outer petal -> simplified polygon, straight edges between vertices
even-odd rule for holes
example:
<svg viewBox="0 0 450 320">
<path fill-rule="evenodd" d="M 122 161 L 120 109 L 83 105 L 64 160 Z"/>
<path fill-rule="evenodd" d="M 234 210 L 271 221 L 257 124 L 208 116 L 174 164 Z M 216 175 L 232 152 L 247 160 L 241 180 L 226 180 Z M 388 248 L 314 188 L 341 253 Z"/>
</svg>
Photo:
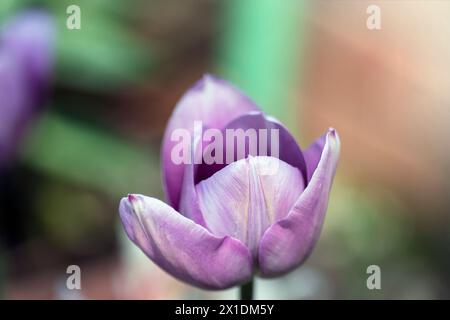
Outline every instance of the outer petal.
<svg viewBox="0 0 450 320">
<path fill-rule="evenodd" d="M 337 133 L 334 129 L 330 129 L 326 136 L 326 142 L 318 165 L 309 184 L 299 198 L 291 211 L 287 217 L 271 226 L 262 237 L 259 249 L 259 265 L 262 276 L 270 277 L 287 272 L 295 268 L 303 262 L 308 256 L 312 250 L 319 236 L 327 207 L 330 189 L 334 177 L 340 150 L 340 142 Z"/>
<path fill-rule="evenodd" d="M 164 203 L 156 199 L 139 195 L 131 195 L 121 200 L 119 211 L 123 225 L 128 236 L 150 259 L 167 272 L 179 279 L 205 289 L 224 289 L 248 280 L 252 274 L 252 262 L 249 250 L 239 241 L 230 237 L 217 237 L 213 235 L 203 227 L 186 218 Z"/>
<path fill-rule="evenodd" d="M 307 171 L 307 182 L 311 181 L 312 176 L 316 169 L 318 165 L 326 140 L 326 138 L 327 134 L 325 134 L 320 137 L 313 143 L 309 146 L 307 150 L 303 153 L 306 163 Z"/>
<path fill-rule="evenodd" d="M 255 157 L 251 156 L 232 163 L 206 180 L 200 182 L 196 187 L 201 210 L 205 213 L 204 218 L 205 224 L 212 233 L 221 236 L 230 235 L 242 241 L 250 250 L 256 260 L 260 238 L 271 224 L 283 218 L 288 214 L 304 188 L 304 180 L 301 172 L 296 168 L 274 157 L 261 156 Z"/>
<path fill-rule="evenodd" d="M 169 203 L 177 209 L 179 205 L 181 189 L 185 165 L 180 165 L 174 164 L 171 160 L 171 152 L 176 142 L 170 140 L 173 130 L 183 128 L 193 132 L 194 121 L 202 121 L 203 126 L 207 127 L 220 129 L 233 119 L 247 112 L 252 111 L 259 110 L 257 106 L 246 96 L 225 81 L 213 77 L 209 75 L 205 75 L 202 79 L 195 84 L 192 88 L 188 90 L 178 103 L 170 119 L 164 135 L 162 146 L 162 166 L 163 182 Z"/>
</svg>

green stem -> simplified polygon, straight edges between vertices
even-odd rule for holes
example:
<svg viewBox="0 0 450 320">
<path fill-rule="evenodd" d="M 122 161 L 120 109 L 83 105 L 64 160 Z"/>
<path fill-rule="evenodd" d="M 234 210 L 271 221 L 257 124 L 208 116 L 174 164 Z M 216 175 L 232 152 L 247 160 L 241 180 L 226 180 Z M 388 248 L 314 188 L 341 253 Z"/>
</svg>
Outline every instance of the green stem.
<svg viewBox="0 0 450 320">
<path fill-rule="evenodd" d="M 240 289 L 240 294 L 241 300 L 253 300 L 253 280 L 252 280 L 247 283 L 241 286 Z"/>
</svg>

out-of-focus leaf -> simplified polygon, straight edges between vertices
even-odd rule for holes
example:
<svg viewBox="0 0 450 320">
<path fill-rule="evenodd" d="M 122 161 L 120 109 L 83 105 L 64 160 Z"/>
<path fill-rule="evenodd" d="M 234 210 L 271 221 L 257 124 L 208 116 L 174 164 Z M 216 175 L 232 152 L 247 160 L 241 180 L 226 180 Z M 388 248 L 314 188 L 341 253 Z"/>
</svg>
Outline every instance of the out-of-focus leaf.
<svg viewBox="0 0 450 320">
<path fill-rule="evenodd" d="M 146 67 L 151 58 L 148 50 L 141 45 L 129 34 L 114 22 L 101 16 L 89 19 L 88 13 L 83 12 L 83 22 L 81 30 L 69 30 L 65 28 L 60 28 L 60 36 L 62 40 L 58 41 L 58 74 L 63 82 L 76 86 L 99 89 L 104 88 L 108 89 L 122 83 L 138 79 L 142 72 Z"/>
<path fill-rule="evenodd" d="M 161 194 L 159 171 L 159 162 L 156 151 L 146 150 L 130 144 L 115 137 L 70 121 L 54 114 L 45 114 L 29 135 L 22 152 L 22 158 L 26 164 L 49 175 L 58 177 L 104 191 L 116 198 L 131 193 Z"/>
<path fill-rule="evenodd" d="M 0 24 L 1 24 L 6 20 L 23 5 L 23 1 L 19 0 L 1 0 L 0 3 Z"/>
<path fill-rule="evenodd" d="M 51 180 L 41 185 L 34 198 L 34 204 L 37 214 L 36 221 L 38 221 L 44 235 L 54 246 L 74 253 L 83 254 L 89 254 L 101 250 L 111 238 L 110 234 L 116 217 L 115 212 L 111 212 L 110 207 L 101 201 L 101 197 L 90 191 L 82 188 L 72 187 L 63 183 L 58 183 L 58 180 Z M 37 228 L 34 224 L 33 228 Z M 91 241 L 95 238 L 94 242 Z"/>
<path fill-rule="evenodd" d="M 351 185 L 344 184 L 337 180 L 333 189 L 327 216 L 327 222 L 324 227 L 324 236 L 339 238 L 341 247 L 346 249 L 349 258 L 366 262 L 372 259 L 380 261 L 391 256 L 398 256 L 400 252 L 408 251 L 406 246 L 412 241 L 411 231 L 408 227 L 408 221 L 404 219 L 404 206 L 394 197 L 382 192 L 382 190 L 376 190 L 369 194 L 367 190 L 361 190 Z M 336 239 L 332 239 L 331 243 L 336 243 Z M 376 245 L 373 244 L 376 239 Z"/>
<path fill-rule="evenodd" d="M 0 0 L 0 18 L 11 16 L 18 11 L 38 7 L 49 11 L 55 16 L 57 27 L 57 39 L 56 43 L 57 57 L 57 80 L 67 85 L 85 89 L 102 90 L 110 90 L 126 82 L 137 81 L 151 65 L 152 56 L 148 40 L 139 39 L 130 26 L 132 18 L 133 3 L 138 1 L 104 0 L 79 0 L 75 2 L 70 0 Z M 74 4 L 79 5 L 81 13 L 81 30 L 69 30 L 65 24 L 69 16 L 66 12 L 67 7 Z"/>
<path fill-rule="evenodd" d="M 81 87 L 99 89 L 110 89 L 125 82 L 137 80 L 150 64 L 151 56 L 149 48 L 137 39 L 130 28 L 126 27 L 123 19 L 116 14 L 114 9 L 120 1 L 95 1 L 86 0 L 78 2 L 81 9 L 81 30 L 69 30 L 66 26 L 67 15 L 65 9 L 72 2 L 68 1 L 59 1 L 53 5 L 53 12 L 64 13 L 57 15 L 59 35 L 58 40 L 58 74 L 62 82 Z"/>
<path fill-rule="evenodd" d="M 298 125 L 298 117 L 297 110 L 293 108 L 288 93 L 297 91 L 300 69 L 299 62 L 301 57 L 304 40 L 304 18 L 308 9 L 308 1 L 288 0 L 284 1 L 274 0 L 231 0 L 223 3 L 223 35 L 218 49 L 219 54 L 218 61 L 220 73 L 234 83 L 251 97 L 268 113 L 276 117 L 288 125 L 294 133 Z"/>
<path fill-rule="evenodd" d="M 404 203 L 393 194 L 386 190 L 360 186 L 338 179 L 334 184 L 322 235 L 315 252 L 314 257 L 321 261 L 322 268 L 327 269 L 330 275 L 335 275 L 334 282 L 336 286 L 336 296 L 347 298 L 380 298 L 407 297 L 410 280 L 418 275 L 423 279 L 423 271 L 429 270 L 424 253 L 420 248 L 418 235 L 411 220 L 407 220 L 407 212 Z M 369 275 L 366 271 L 369 265 L 376 265 L 381 268 L 382 276 L 382 290 L 368 290 L 366 282 Z M 417 294 L 418 298 L 426 297 L 428 293 L 419 291 L 411 294 Z"/>
</svg>

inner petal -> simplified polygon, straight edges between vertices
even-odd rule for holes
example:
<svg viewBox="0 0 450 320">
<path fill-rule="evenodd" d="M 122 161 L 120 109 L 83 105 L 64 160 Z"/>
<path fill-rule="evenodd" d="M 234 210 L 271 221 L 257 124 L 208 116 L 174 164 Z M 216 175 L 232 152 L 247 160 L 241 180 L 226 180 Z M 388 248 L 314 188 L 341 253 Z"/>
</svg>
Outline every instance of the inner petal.
<svg viewBox="0 0 450 320">
<path fill-rule="evenodd" d="M 199 182 L 196 186 L 200 208 L 202 212 L 206 226 L 214 235 L 223 236 L 228 235 L 238 239 L 246 244 L 256 259 L 259 240 L 265 231 L 270 225 L 286 216 L 304 189 L 304 179 L 300 170 L 274 157 L 264 156 L 250 157 L 231 163 L 207 179 Z"/>
<path fill-rule="evenodd" d="M 225 127 L 221 129 L 223 140 L 223 159 L 219 159 L 220 163 L 207 164 L 204 162 L 196 166 L 196 172 L 194 178 L 197 183 L 210 177 L 231 162 L 246 158 L 250 155 L 255 156 L 273 156 L 299 169 L 303 173 L 306 183 L 306 177 L 307 173 L 305 160 L 302 152 L 295 139 L 285 127 L 274 118 L 265 116 L 262 112 L 248 112 L 250 113 L 244 114 L 228 123 Z M 215 144 L 203 140 L 203 156 L 208 152 L 214 150 Z M 227 133 L 228 129 L 236 134 L 239 130 L 241 132 L 239 139 L 233 134 L 229 137 Z M 238 153 L 238 146 L 243 147 L 244 155 Z M 229 162 L 229 157 L 233 159 Z"/>
</svg>

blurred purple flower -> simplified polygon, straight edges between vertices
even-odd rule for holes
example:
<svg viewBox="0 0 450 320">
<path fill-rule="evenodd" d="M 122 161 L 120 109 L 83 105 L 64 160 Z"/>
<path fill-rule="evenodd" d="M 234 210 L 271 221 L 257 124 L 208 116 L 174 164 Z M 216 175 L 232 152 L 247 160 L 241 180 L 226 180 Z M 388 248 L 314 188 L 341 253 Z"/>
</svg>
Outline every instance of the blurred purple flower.
<svg viewBox="0 0 450 320">
<path fill-rule="evenodd" d="M 54 26 L 51 17 L 40 11 L 30 11 L 18 15 L 3 25 L 0 34 L 0 169 L 10 163 L 15 153 L 21 138 L 30 120 L 44 100 L 50 79 L 53 62 Z"/>
<path fill-rule="evenodd" d="M 309 255 L 318 239 L 328 202 L 329 195 L 339 156 L 340 144 L 337 132 L 331 129 L 303 152 L 285 127 L 273 118 L 265 116 L 253 102 L 225 81 L 207 75 L 190 89 L 179 102 L 168 124 L 162 146 L 162 170 L 165 190 L 170 206 L 159 200 L 141 195 L 130 195 L 121 200 L 119 211 L 127 235 L 154 262 L 163 269 L 177 278 L 202 288 L 211 289 L 223 289 L 248 281 L 257 270 L 262 277 L 271 277 L 285 273 L 299 266 Z M 172 131 L 183 127 L 195 136 L 191 157 L 200 145 L 193 129 L 193 122 L 200 119 L 206 128 L 228 129 L 279 129 L 279 156 L 250 155 L 247 147 L 245 156 L 227 165 L 187 164 L 175 164 L 170 157 L 176 142 L 171 140 Z M 264 175 L 260 173 L 271 167 L 278 167 L 276 174 Z"/>
</svg>

